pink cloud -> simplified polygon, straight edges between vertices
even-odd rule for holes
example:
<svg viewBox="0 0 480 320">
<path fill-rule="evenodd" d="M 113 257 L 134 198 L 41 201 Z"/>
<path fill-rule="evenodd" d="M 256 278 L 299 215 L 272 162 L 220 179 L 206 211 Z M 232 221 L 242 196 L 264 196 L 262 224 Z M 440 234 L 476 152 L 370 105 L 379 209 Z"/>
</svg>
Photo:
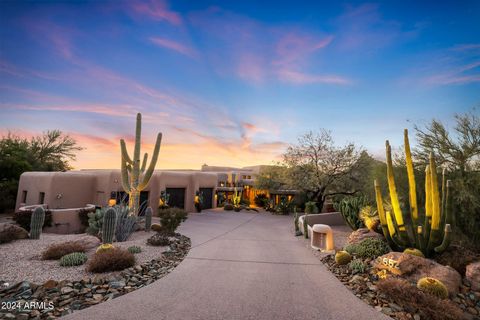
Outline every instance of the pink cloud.
<svg viewBox="0 0 480 320">
<path fill-rule="evenodd" d="M 157 21 L 166 21 L 172 24 L 177 26 L 182 24 L 182 20 L 179 14 L 169 9 L 166 1 L 160 0 L 150 0 L 146 1 L 128 1 L 131 10 L 132 10 L 139 14 L 147 17 Z"/>
<path fill-rule="evenodd" d="M 165 48 L 176 51 L 177 52 L 192 58 L 195 58 L 197 55 L 196 51 L 178 42 L 169 39 L 157 37 L 151 37 L 149 40 L 156 45 Z"/>
<path fill-rule="evenodd" d="M 351 83 L 351 81 L 345 78 L 339 76 L 333 75 L 313 75 L 294 71 L 288 70 L 281 70 L 278 74 L 280 79 L 283 81 L 292 83 L 297 84 L 311 84 L 318 83 L 327 84 L 342 85 L 346 85 Z"/>
<path fill-rule="evenodd" d="M 294 63 L 298 63 L 298 60 L 307 56 L 320 49 L 327 47 L 333 40 L 333 36 L 328 36 L 322 39 L 316 39 L 312 36 L 290 32 L 286 35 L 280 39 L 276 45 L 276 50 L 277 59 L 272 63 L 275 64 L 282 65 Z"/>
</svg>

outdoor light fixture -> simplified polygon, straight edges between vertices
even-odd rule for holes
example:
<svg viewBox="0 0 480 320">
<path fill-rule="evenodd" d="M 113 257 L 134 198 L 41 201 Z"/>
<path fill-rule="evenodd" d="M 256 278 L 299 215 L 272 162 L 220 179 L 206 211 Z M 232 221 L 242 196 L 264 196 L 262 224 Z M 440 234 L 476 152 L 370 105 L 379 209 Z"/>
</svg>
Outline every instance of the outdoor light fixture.
<svg viewBox="0 0 480 320">
<path fill-rule="evenodd" d="M 109 199 L 108 204 L 108 206 L 112 207 L 116 205 L 116 199 Z"/>
</svg>

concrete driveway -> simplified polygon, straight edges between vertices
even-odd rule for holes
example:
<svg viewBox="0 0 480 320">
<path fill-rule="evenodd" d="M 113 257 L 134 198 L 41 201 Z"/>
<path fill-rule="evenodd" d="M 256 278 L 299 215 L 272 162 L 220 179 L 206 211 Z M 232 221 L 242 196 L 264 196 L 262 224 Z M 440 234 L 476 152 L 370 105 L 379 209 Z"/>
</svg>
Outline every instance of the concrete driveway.
<svg viewBox="0 0 480 320">
<path fill-rule="evenodd" d="M 321 319 L 391 319 L 376 311 L 356 297 L 347 289 L 323 266 L 306 245 L 304 241 L 293 236 L 293 223 L 290 217 L 272 215 L 268 213 L 239 213 L 214 210 L 199 214 L 192 214 L 186 222 L 178 230 L 192 239 L 192 249 L 186 258 L 172 273 L 148 286 L 123 296 L 74 313 L 66 318 L 91 320 L 92 319 L 183 319 Z"/>
</svg>

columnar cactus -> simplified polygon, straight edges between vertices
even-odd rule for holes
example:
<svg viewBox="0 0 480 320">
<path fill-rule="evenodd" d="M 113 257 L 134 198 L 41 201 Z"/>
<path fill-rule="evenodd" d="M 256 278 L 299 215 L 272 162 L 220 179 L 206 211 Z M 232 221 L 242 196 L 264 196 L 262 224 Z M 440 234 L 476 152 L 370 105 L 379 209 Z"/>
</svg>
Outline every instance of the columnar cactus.
<svg viewBox="0 0 480 320">
<path fill-rule="evenodd" d="M 152 208 L 150 207 L 148 207 L 145 212 L 145 230 L 146 232 L 150 232 L 151 228 L 152 216 Z"/>
<path fill-rule="evenodd" d="M 125 142 L 122 138 L 120 141 L 121 151 L 121 162 L 122 184 L 123 188 L 129 195 L 129 207 L 132 215 L 138 215 L 139 206 L 140 192 L 146 188 L 153 173 L 157 161 L 161 143 L 162 134 L 158 133 L 152 158 L 148 170 L 147 167 L 148 154 L 146 152 L 144 155 L 142 164 L 140 164 L 141 125 L 141 114 L 138 112 L 136 122 L 136 128 L 135 143 L 133 159 L 128 155 Z"/>
<path fill-rule="evenodd" d="M 425 213 L 423 221 L 420 217 L 417 204 L 416 186 L 408 136 L 408 132 L 405 128 L 404 135 L 406 162 L 409 186 L 410 224 L 406 224 L 406 218 L 400 207 L 393 172 L 391 149 L 388 141 L 386 141 L 387 177 L 392 210 L 385 210 L 380 186 L 375 179 L 374 183 L 376 195 L 377 208 L 383 233 L 393 248 L 400 250 L 408 248 L 418 248 L 426 257 L 431 256 L 434 252 L 441 253 L 449 246 L 451 235 L 452 214 L 451 191 L 451 181 L 445 179 L 445 170 L 443 171 L 442 188 L 442 197 L 440 197 L 437 174 L 437 169 L 434 157 L 430 154 L 429 163 L 426 168 L 425 187 Z"/>
<path fill-rule="evenodd" d="M 105 244 L 110 244 L 113 242 L 114 234 L 115 236 L 116 224 L 117 214 L 114 208 L 109 208 L 105 213 L 104 215 L 102 227 L 102 242 Z"/>
<path fill-rule="evenodd" d="M 30 238 L 33 239 L 39 239 L 42 232 L 42 230 L 45 218 L 45 210 L 41 207 L 37 207 L 34 211 L 31 216 L 30 231 Z"/>
<path fill-rule="evenodd" d="M 303 221 L 303 228 L 304 238 L 307 239 L 309 238 L 308 231 L 308 227 L 307 218 L 308 212 L 309 211 L 305 210 L 305 213 Z"/>
</svg>

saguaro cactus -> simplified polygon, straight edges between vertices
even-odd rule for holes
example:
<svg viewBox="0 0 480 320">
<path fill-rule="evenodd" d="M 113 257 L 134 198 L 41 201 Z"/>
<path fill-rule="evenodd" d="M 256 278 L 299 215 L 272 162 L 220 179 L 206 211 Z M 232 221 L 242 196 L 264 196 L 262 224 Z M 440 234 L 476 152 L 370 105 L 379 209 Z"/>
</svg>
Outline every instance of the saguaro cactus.
<svg viewBox="0 0 480 320">
<path fill-rule="evenodd" d="M 452 218 L 451 189 L 451 181 L 445 179 L 445 170 L 443 171 L 442 186 L 442 196 L 440 197 L 437 174 L 437 168 L 433 154 L 430 154 L 429 163 L 426 167 L 425 188 L 425 212 L 422 222 L 420 217 L 417 204 L 416 186 L 408 136 L 408 132 L 405 128 L 404 134 L 406 162 L 409 186 L 410 223 L 406 223 L 407 219 L 400 207 L 393 174 L 391 148 L 387 140 L 386 145 L 387 171 L 389 193 L 393 211 L 385 210 L 380 186 L 375 179 L 374 183 L 376 195 L 377 208 L 383 232 L 386 238 L 394 248 L 402 250 L 413 247 L 422 251 L 425 256 L 430 256 L 435 252 L 439 253 L 444 251 L 450 243 Z"/>
<path fill-rule="evenodd" d="M 122 184 L 123 188 L 129 195 L 129 207 L 132 215 L 138 215 L 140 192 L 146 188 L 153 173 L 157 161 L 161 143 L 162 133 L 158 133 L 152 158 L 147 170 L 148 153 L 144 154 L 142 165 L 140 165 L 140 161 L 141 129 L 141 114 L 138 112 L 136 122 L 136 132 L 133 159 L 128 155 L 125 142 L 122 138 L 120 141 L 121 151 L 121 162 Z"/>
<path fill-rule="evenodd" d="M 113 208 L 109 208 L 105 213 L 103 218 L 102 233 L 102 242 L 105 244 L 111 244 L 113 241 L 114 236 L 116 228 L 116 224 L 117 214 L 116 210 Z"/>
<path fill-rule="evenodd" d="M 148 232 L 151 230 L 152 214 L 152 208 L 148 206 L 145 212 L 145 231 Z"/>
<path fill-rule="evenodd" d="M 37 207 L 34 211 L 31 216 L 30 231 L 30 238 L 33 239 L 39 239 L 41 234 L 45 218 L 45 212 L 43 208 L 41 207 Z"/>
</svg>

